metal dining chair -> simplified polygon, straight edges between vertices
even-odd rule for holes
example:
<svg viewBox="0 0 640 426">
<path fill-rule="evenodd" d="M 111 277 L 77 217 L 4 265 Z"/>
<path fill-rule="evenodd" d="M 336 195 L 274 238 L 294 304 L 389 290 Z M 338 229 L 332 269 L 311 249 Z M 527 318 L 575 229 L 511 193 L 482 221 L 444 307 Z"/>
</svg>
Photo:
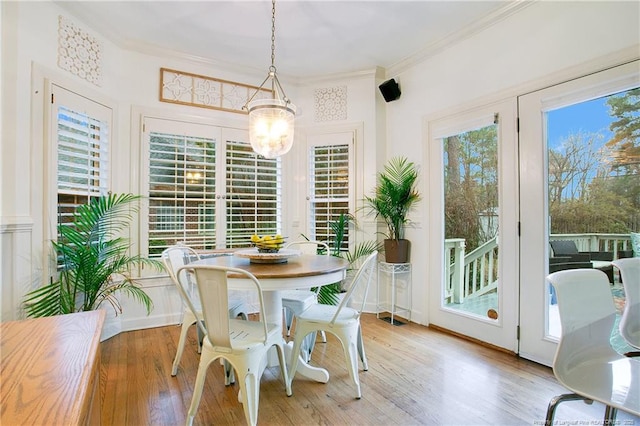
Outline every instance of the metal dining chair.
<svg viewBox="0 0 640 426">
<path fill-rule="evenodd" d="M 292 354 L 298 353 L 305 338 L 309 334 L 321 330 L 334 334 L 341 342 L 343 347 L 348 370 L 351 379 L 356 388 L 356 398 L 361 399 L 361 390 L 358 373 L 358 356 L 362 363 L 364 371 L 368 370 L 368 365 L 364 349 L 360 321 L 360 317 L 365 304 L 375 265 L 377 254 L 377 250 L 366 258 L 357 272 L 347 291 L 346 295 L 338 306 L 317 304 L 312 305 L 297 316 L 295 333 Z M 289 380 L 292 381 L 298 365 L 298 357 L 292 356 L 291 363 L 289 367 Z M 362 298 L 357 307 L 353 308 L 348 305 L 357 290 Z"/>
<path fill-rule="evenodd" d="M 281 292 L 284 315 L 284 321 L 286 329 L 286 335 L 289 337 L 295 316 L 302 312 L 313 304 L 318 303 L 319 286 L 313 290 L 302 289 L 286 290 Z M 303 253 L 316 255 L 319 247 L 323 255 L 330 256 L 330 250 L 328 244 L 324 242 L 309 240 L 301 240 L 288 243 L 284 248 L 297 248 Z M 302 356 L 306 362 L 310 361 L 312 352 L 315 346 L 316 338 L 317 333 L 313 332 L 306 340 L 301 351 Z M 322 342 L 326 343 L 326 336 L 324 332 L 321 332 L 321 338 Z"/>
<path fill-rule="evenodd" d="M 204 339 L 194 390 L 188 413 L 187 424 L 193 423 L 201 398 L 208 369 L 211 363 L 218 359 L 222 359 L 229 363 L 234 369 L 238 380 L 243 407 L 247 423 L 252 426 L 257 424 L 259 400 L 260 382 L 269 349 L 275 345 L 287 396 L 292 395 L 285 360 L 284 347 L 285 343 L 280 324 L 266 322 L 262 288 L 257 278 L 251 273 L 241 269 L 221 266 L 203 265 L 187 265 L 178 270 L 179 273 L 185 271 L 193 272 L 202 304 L 203 315 L 207 333 Z M 240 320 L 229 317 L 228 273 L 242 276 L 256 293 L 259 304 L 258 316 L 250 320 Z"/>
<path fill-rule="evenodd" d="M 202 340 L 206 332 L 203 322 L 201 302 L 194 284 L 186 270 L 181 271 L 183 276 L 179 276 L 178 270 L 192 261 L 199 260 L 200 256 L 194 249 L 185 245 L 179 244 L 166 248 L 161 256 L 164 266 L 180 295 L 183 305 L 181 331 L 175 357 L 173 362 L 171 375 L 175 377 L 185 347 L 188 330 L 194 323 L 198 328 L 198 353 L 200 353 Z M 233 296 L 229 302 L 229 316 L 234 318 L 239 316 L 247 320 L 250 309 L 247 303 L 241 298 Z M 233 377 L 228 371 L 225 377 L 227 385 L 233 383 Z"/>
</svg>

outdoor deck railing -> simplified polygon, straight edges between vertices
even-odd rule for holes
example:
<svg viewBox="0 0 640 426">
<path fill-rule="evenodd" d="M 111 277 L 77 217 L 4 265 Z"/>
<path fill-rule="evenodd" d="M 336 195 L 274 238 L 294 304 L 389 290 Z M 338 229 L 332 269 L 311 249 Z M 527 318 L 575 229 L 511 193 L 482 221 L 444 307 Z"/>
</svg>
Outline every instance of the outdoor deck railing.
<svg viewBox="0 0 640 426">
<path fill-rule="evenodd" d="M 445 239 L 445 277 L 449 277 L 446 283 L 444 298 L 447 303 L 463 303 L 465 299 L 480 296 L 496 289 L 498 285 L 498 254 L 499 250 L 498 237 L 496 236 L 468 254 L 465 253 L 466 244 L 464 239 Z M 631 246 L 629 234 L 607 234 L 586 233 L 582 234 L 553 234 L 549 235 L 549 241 L 562 240 L 574 240 L 579 251 L 602 251 L 613 252 L 613 258 L 617 260 L 619 251 L 630 250 Z"/>
<path fill-rule="evenodd" d="M 594 251 L 613 252 L 613 258 L 617 260 L 619 251 L 631 249 L 630 234 L 613 234 L 591 233 L 586 233 L 582 234 L 551 234 L 549 237 L 549 241 L 563 240 L 574 240 L 579 251 Z"/>
<path fill-rule="evenodd" d="M 451 239 L 445 240 L 445 251 L 446 259 L 450 259 L 451 263 L 447 265 L 448 269 L 445 276 L 449 277 L 445 291 L 445 298 L 454 303 L 463 303 L 465 299 L 481 296 L 497 288 L 498 256 L 498 237 L 496 236 L 468 254 L 465 254 L 465 239 Z"/>
</svg>

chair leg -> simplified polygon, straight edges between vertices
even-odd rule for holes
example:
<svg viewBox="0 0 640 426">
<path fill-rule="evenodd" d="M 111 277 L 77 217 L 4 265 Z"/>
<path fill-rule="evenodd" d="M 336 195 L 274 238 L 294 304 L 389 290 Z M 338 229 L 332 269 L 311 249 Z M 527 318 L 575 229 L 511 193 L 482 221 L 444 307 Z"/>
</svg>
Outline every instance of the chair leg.
<svg viewBox="0 0 640 426">
<path fill-rule="evenodd" d="M 327 342 L 326 335 L 325 331 L 323 330 L 320 331 L 321 337 L 321 339 L 322 343 L 326 343 Z"/>
<path fill-rule="evenodd" d="M 240 389 L 242 397 L 242 403 L 247 423 L 252 426 L 257 424 L 259 397 L 259 377 L 253 372 L 244 372 L 240 378 L 243 384 Z"/>
<path fill-rule="evenodd" d="M 281 372 L 285 385 L 286 392 L 287 396 L 291 396 L 292 394 L 291 386 L 291 382 L 288 378 L 288 373 L 283 344 L 279 345 L 276 345 L 277 355 L 278 355 Z"/>
<path fill-rule="evenodd" d="M 356 389 L 356 399 L 361 399 L 361 389 L 358 372 L 358 332 L 359 326 L 355 326 L 342 329 L 334 330 L 334 334 L 338 337 L 342 344 L 343 349 L 350 377 Z"/>
<path fill-rule="evenodd" d="M 564 394 L 557 396 L 553 397 L 549 403 L 546 415 L 546 425 L 554 425 L 553 421 L 555 414 L 556 408 L 561 402 L 577 400 L 584 400 L 584 402 L 592 405 L 593 401 L 589 399 L 575 393 L 570 393 L 568 394 Z"/>
<path fill-rule="evenodd" d="M 363 369 L 364 371 L 368 371 L 368 364 L 365 352 L 363 339 L 362 336 L 361 328 L 359 325 L 358 330 L 358 338 L 357 345 L 359 356 L 363 365 Z"/>
<path fill-rule="evenodd" d="M 315 346 L 316 338 L 318 333 L 314 331 L 306 336 L 303 342 L 301 350 L 302 355 L 304 360 L 308 363 L 311 359 L 311 355 Z"/>
<path fill-rule="evenodd" d="M 293 312 L 289 309 L 285 307 L 284 309 L 283 307 L 284 315 L 284 321 L 286 329 L 286 336 L 290 337 L 290 333 L 293 321 L 294 316 Z"/>
<path fill-rule="evenodd" d="M 607 405 L 605 410 L 604 425 L 612 425 L 616 424 L 617 408 L 612 407 Z"/>
<path fill-rule="evenodd" d="M 203 390 L 206 376 L 209 365 L 218 358 L 209 358 L 203 355 L 200 360 L 192 398 L 188 413 L 186 424 L 188 425 L 192 425 L 199 405 Z"/>
<path fill-rule="evenodd" d="M 221 359 L 224 370 L 225 380 L 225 386 L 229 386 L 235 383 L 235 374 L 233 366 L 227 361 L 223 359 Z"/>
<path fill-rule="evenodd" d="M 197 325 L 196 330 L 197 330 L 198 346 L 198 351 L 197 349 L 198 354 L 201 354 L 203 341 L 205 335 L 202 330 L 201 327 L 196 324 Z"/>
<path fill-rule="evenodd" d="M 289 363 L 288 374 L 289 387 L 291 388 L 292 381 L 295 376 L 296 371 L 300 355 L 301 348 L 304 338 L 294 338 L 293 347 L 291 353 L 291 359 Z M 303 333 L 302 326 L 296 330 L 296 335 Z M 297 325 L 300 326 L 300 324 Z"/>
<path fill-rule="evenodd" d="M 177 374 L 178 366 L 180 362 L 184 349 L 186 342 L 186 338 L 189 327 L 193 325 L 183 321 L 181 327 L 181 331 L 178 343 L 176 354 L 173 362 L 171 375 L 176 376 Z"/>
</svg>

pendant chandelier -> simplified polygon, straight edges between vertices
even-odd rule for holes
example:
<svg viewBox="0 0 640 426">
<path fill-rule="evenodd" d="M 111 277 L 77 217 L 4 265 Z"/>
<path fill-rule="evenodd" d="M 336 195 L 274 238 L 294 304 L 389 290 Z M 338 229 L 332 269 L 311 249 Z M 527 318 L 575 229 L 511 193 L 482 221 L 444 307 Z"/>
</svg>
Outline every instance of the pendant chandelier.
<svg viewBox="0 0 640 426">
<path fill-rule="evenodd" d="M 248 111 L 249 117 L 249 137 L 252 148 L 258 154 L 269 159 L 275 158 L 285 154 L 290 150 L 293 144 L 294 130 L 294 120 L 296 108 L 286 96 L 276 75 L 275 58 L 275 0 L 272 0 L 271 62 L 267 76 L 260 86 L 248 100 L 243 109 Z M 253 100 L 269 80 L 271 83 L 272 98 Z"/>
</svg>

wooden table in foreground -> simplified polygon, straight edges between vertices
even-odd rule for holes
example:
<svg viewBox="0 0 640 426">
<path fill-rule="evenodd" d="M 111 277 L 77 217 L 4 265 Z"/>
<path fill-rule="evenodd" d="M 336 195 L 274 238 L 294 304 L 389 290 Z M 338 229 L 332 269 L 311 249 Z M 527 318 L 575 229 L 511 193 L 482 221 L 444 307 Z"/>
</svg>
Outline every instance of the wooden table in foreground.
<svg viewBox="0 0 640 426">
<path fill-rule="evenodd" d="M 58 316 L 0 323 L 0 346 L 1 360 L 0 381 L 2 389 L 0 397 L 0 424 L 9 426 L 18 425 L 73 425 L 100 424 L 100 409 L 99 386 L 100 360 L 99 343 L 105 312 L 99 310 Z"/>
</svg>

